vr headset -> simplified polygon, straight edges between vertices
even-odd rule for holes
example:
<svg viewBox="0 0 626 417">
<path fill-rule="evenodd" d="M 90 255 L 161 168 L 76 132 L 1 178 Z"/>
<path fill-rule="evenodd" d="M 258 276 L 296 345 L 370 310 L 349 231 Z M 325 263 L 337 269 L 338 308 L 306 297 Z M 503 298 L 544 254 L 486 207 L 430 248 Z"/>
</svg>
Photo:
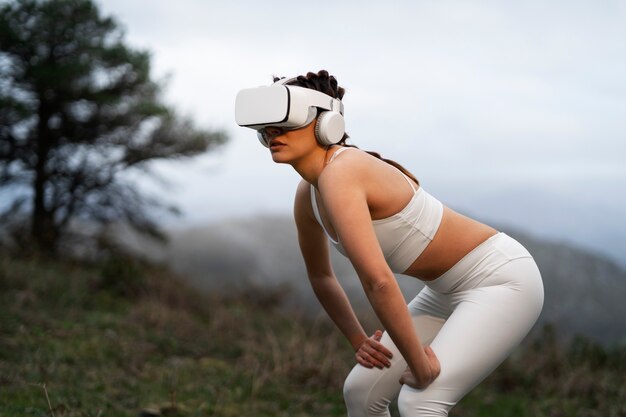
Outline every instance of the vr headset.
<svg viewBox="0 0 626 417">
<path fill-rule="evenodd" d="M 340 141 L 345 133 L 345 122 L 343 116 L 343 105 L 340 100 L 315 90 L 297 86 L 285 85 L 295 79 L 294 78 L 280 80 L 269 86 L 264 86 L 242 90 L 237 94 L 235 104 L 235 120 L 238 125 L 256 130 L 258 138 L 264 146 L 269 147 L 269 142 L 266 137 L 264 129 L 268 127 L 278 127 L 287 130 L 295 130 L 306 126 L 314 120 L 318 112 L 318 108 L 322 110 L 318 118 L 315 128 L 315 135 L 319 143 L 323 145 L 331 145 Z"/>
</svg>

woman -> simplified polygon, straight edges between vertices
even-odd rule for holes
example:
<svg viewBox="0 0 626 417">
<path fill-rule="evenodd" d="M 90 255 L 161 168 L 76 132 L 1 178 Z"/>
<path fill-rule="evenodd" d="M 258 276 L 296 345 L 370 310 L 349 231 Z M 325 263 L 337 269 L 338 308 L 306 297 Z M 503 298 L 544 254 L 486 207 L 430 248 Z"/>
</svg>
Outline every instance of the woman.
<svg viewBox="0 0 626 417">
<path fill-rule="evenodd" d="M 358 362 L 345 381 L 344 395 L 349 417 L 389 416 L 388 405 L 397 396 L 401 416 L 445 416 L 456 403 L 500 364 L 522 340 L 538 318 L 543 302 L 543 290 L 540 273 L 530 254 L 516 241 L 491 227 L 464 216 L 444 206 L 422 189 L 418 181 L 397 163 L 346 144 L 347 135 L 343 131 L 343 88 L 338 87 L 336 79 L 324 70 L 291 79 L 275 79 L 274 86 L 241 92 L 236 105 L 236 117 L 240 125 L 255 128 L 262 143 L 269 147 L 274 162 L 290 164 L 303 177 L 296 191 L 294 210 L 300 246 L 311 285 L 322 306 L 354 348 Z M 328 246 L 328 239 L 353 263 L 369 301 L 387 332 L 377 331 L 369 338 L 362 328 L 332 270 Z M 393 274 L 401 273 L 424 281 L 425 287 L 407 306 Z M 276 111 L 280 116 L 274 120 L 266 114 L 255 116 L 262 106 L 264 112 Z"/>
</svg>

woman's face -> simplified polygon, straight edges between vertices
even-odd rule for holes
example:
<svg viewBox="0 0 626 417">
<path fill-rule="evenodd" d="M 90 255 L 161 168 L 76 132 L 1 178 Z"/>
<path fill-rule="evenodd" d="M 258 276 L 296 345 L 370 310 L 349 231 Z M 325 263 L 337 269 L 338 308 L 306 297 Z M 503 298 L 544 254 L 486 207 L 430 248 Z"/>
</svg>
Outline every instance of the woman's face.
<svg viewBox="0 0 626 417">
<path fill-rule="evenodd" d="M 318 145 L 314 135 L 315 119 L 311 124 L 299 129 L 286 131 L 278 127 L 269 127 L 265 128 L 265 134 L 269 144 L 269 148 L 274 162 L 279 163 L 289 163 L 298 160 L 312 152 Z"/>
</svg>

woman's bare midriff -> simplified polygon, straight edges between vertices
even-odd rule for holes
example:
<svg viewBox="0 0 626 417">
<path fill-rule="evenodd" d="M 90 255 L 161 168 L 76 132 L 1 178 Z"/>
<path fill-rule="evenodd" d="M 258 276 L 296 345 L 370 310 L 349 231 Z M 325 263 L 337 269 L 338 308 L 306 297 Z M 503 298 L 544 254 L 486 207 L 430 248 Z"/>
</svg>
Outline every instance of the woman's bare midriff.
<svg viewBox="0 0 626 417">
<path fill-rule="evenodd" d="M 482 243 L 497 233 L 496 229 L 462 215 L 444 206 L 442 221 L 431 243 L 404 273 L 424 281 L 431 281 L 439 277 L 452 267 L 468 253 Z"/>
</svg>

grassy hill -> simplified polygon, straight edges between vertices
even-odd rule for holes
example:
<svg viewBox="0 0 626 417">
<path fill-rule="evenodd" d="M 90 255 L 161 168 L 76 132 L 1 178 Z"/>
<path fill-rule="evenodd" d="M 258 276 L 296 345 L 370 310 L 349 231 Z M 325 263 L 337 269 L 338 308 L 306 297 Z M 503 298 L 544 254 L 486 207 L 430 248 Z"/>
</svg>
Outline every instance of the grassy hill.
<svg viewBox="0 0 626 417">
<path fill-rule="evenodd" d="M 354 363 L 349 346 L 322 316 L 315 320 L 276 308 L 285 293 L 254 288 L 231 295 L 202 293 L 161 267 L 122 257 L 91 264 L 18 257 L 0 253 L 0 416 L 254 416 L 345 416 L 341 391 L 343 379 Z M 553 332 L 547 329 L 543 337 L 523 347 L 453 410 L 452 417 L 504 416 L 626 416 L 626 349 L 608 351 L 580 338 L 564 348 L 556 343 Z"/>
</svg>

